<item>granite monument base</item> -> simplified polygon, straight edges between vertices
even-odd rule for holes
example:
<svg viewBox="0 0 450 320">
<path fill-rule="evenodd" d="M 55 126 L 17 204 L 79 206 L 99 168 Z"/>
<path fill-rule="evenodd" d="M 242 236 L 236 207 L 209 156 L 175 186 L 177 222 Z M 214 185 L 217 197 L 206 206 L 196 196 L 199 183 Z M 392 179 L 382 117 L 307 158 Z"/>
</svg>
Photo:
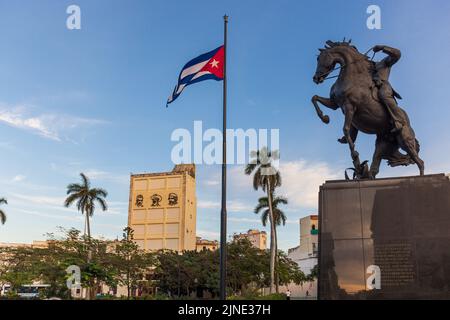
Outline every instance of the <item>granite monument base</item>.
<svg viewBox="0 0 450 320">
<path fill-rule="evenodd" d="M 321 186 L 319 194 L 319 264 L 318 299 L 450 299 L 450 179 L 443 174 L 433 175 L 354 181 L 328 181 Z"/>
</svg>

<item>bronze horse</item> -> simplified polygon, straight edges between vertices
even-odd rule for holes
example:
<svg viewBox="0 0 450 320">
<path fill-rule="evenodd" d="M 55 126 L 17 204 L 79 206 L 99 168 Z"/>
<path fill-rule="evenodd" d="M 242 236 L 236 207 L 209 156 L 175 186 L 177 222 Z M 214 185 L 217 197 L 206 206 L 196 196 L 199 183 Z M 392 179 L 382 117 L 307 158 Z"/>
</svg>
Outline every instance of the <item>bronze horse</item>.
<svg viewBox="0 0 450 320">
<path fill-rule="evenodd" d="M 325 123 L 329 123 L 329 117 L 323 114 L 319 107 L 318 102 L 327 107 L 334 110 L 341 108 L 345 116 L 345 120 L 343 130 L 344 138 L 337 140 L 342 143 L 348 143 L 353 161 L 355 173 L 354 179 L 375 178 L 379 171 L 379 167 L 382 159 L 386 159 L 391 167 L 416 163 L 420 171 L 420 175 L 424 175 L 424 163 L 418 154 L 420 147 L 405 111 L 401 109 L 406 120 L 406 125 L 400 130 L 394 133 L 392 118 L 387 109 L 378 98 L 377 88 L 374 83 L 373 78 L 376 64 L 365 55 L 360 53 L 354 46 L 344 40 L 343 42 L 337 42 L 327 41 L 325 48 L 319 49 L 320 53 L 317 59 L 317 68 L 313 79 L 316 84 L 322 83 L 338 64 L 340 72 L 330 91 L 330 98 L 321 97 L 316 95 L 311 98 L 319 118 Z M 367 161 L 360 163 L 359 155 L 355 148 L 355 142 L 358 132 L 377 135 L 376 146 L 371 165 L 369 170 Z M 400 147 L 406 154 L 399 152 Z"/>
</svg>

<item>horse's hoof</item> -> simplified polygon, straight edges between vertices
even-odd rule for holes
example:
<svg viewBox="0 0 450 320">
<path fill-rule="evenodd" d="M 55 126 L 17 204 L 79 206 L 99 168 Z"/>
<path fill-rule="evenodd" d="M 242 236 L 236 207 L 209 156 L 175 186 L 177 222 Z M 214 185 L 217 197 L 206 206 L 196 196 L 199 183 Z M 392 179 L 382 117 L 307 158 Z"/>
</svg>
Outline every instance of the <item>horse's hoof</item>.
<svg viewBox="0 0 450 320">
<path fill-rule="evenodd" d="M 330 121 L 330 119 L 328 115 L 326 115 L 322 117 L 322 121 L 326 124 L 328 124 Z"/>
<path fill-rule="evenodd" d="M 348 142 L 346 138 L 344 137 L 337 139 L 338 142 L 342 144 L 347 144 Z"/>
</svg>

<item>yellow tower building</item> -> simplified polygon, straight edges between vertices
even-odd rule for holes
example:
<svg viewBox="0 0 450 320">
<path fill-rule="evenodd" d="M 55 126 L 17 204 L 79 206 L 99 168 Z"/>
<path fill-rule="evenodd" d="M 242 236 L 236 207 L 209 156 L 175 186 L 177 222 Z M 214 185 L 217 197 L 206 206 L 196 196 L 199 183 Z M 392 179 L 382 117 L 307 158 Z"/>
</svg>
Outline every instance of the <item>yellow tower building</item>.
<svg viewBox="0 0 450 320">
<path fill-rule="evenodd" d="M 265 231 L 260 231 L 256 229 L 250 229 L 246 232 L 248 233 L 244 233 L 234 234 L 233 236 L 234 240 L 244 239 L 248 239 L 254 247 L 259 248 L 257 249 L 265 250 L 267 247 L 267 235 Z"/>
<path fill-rule="evenodd" d="M 196 197 L 195 164 L 177 165 L 171 172 L 159 173 L 132 174 L 130 180 L 130 192 L 129 205 L 128 226 L 134 230 L 134 240 L 142 249 L 151 250 L 168 249 L 178 251 L 196 249 Z"/>
</svg>

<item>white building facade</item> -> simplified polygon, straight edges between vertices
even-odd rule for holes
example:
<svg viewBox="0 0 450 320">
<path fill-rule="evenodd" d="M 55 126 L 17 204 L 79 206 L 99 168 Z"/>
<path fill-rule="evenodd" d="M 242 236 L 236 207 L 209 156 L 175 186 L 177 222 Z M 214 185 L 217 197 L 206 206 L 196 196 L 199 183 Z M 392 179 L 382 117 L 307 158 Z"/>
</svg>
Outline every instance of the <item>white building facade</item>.
<svg viewBox="0 0 450 320">
<path fill-rule="evenodd" d="M 309 275 L 318 262 L 318 215 L 310 215 L 299 220 L 300 230 L 300 244 L 296 247 L 288 250 L 288 257 L 298 264 L 299 268 L 305 275 Z M 317 278 L 313 281 L 304 283 L 300 285 L 291 284 L 287 286 L 280 287 L 280 291 L 284 292 L 290 289 L 292 298 L 301 299 L 317 299 Z"/>
</svg>

